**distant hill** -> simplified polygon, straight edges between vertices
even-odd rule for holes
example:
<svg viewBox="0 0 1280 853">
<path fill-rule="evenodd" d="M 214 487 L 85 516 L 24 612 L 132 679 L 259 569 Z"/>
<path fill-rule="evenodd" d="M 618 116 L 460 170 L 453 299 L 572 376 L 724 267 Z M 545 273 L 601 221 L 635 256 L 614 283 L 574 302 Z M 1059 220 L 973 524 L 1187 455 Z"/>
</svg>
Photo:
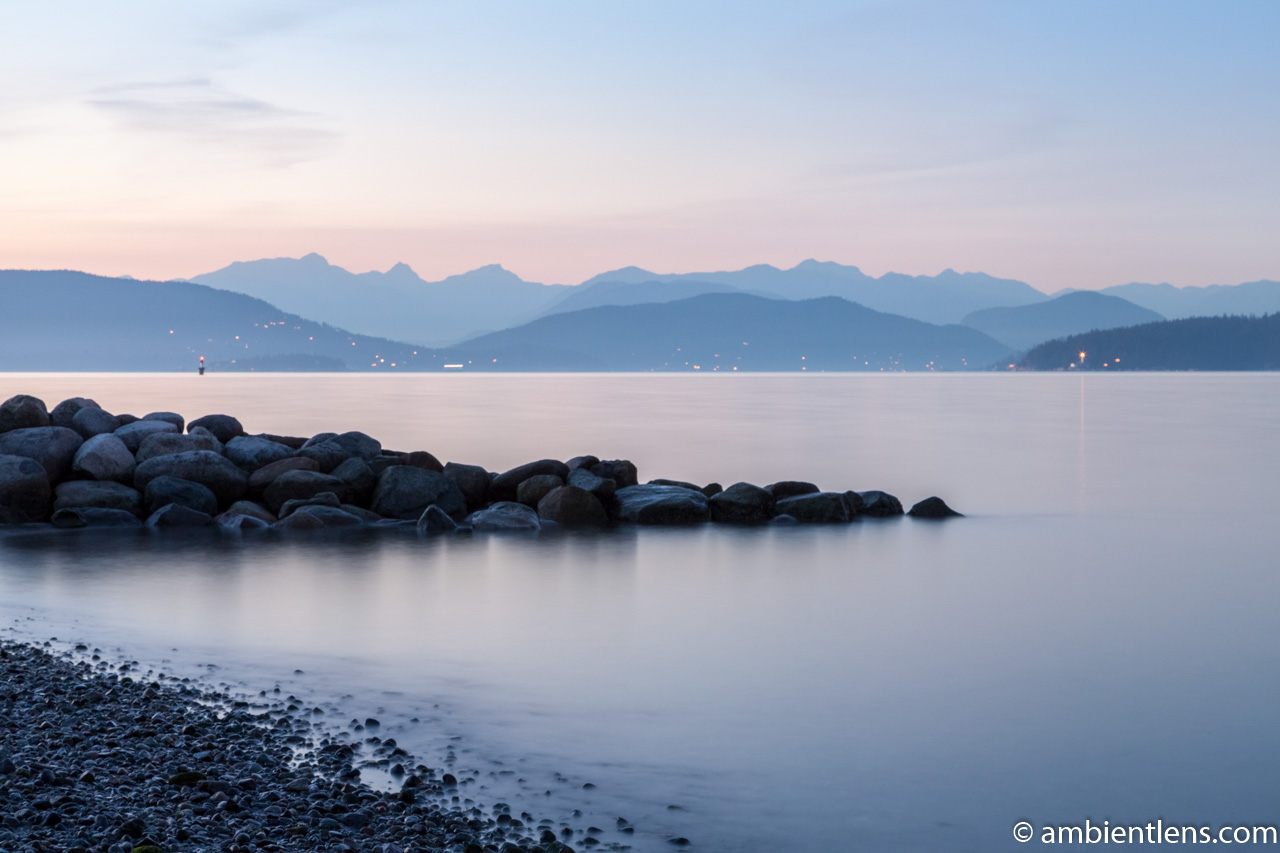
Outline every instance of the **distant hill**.
<svg viewBox="0 0 1280 853">
<path fill-rule="evenodd" d="M 525 321 L 543 312 L 568 287 L 527 282 L 496 264 L 434 282 L 426 282 L 405 264 L 397 264 L 385 272 L 352 273 L 313 253 L 299 259 L 279 258 L 236 263 L 217 271 L 193 277 L 190 281 L 259 298 L 287 311 L 369 335 L 434 344 L 448 343 Z"/>
<path fill-rule="evenodd" d="M 1041 303 L 1016 307 L 989 308 L 974 312 L 964 318 L 963 324 L 979 330 L 1017 350 L 1024 351 L 1045 341 L 1094 330 L 1136 325 L 1166 319 L 1159 314 L 1115 296 L 1091 291 L 1075 291 Z"/>
<path fill-rule="evenodd" d="M 1151 371 L 1178 370 L 1216 371 L 1259 370 L 1280 370 L 1280 312 L 1262 317 L 1203 317 L 1166 321 L 1084 334 L 1048 342 L 1032 349 L 1022 358 L 1021 367 L 1034 370 L 1082 369 L 1096 371 L 1138 370 Z M 1080 352 L 1087 354 L 1080 364 Z"/>
<path fill-rule="evenodd" d="M 0 271 L 0 371 L 194 371 L 202 355 L 213 370 L 377 370 L 394 363 L 398 369 L 434 369 L 429 352 L 406 344 L 354 334 L 281 311 L 263 301 L 193 283 L 137 281 L 62 271 Z"/>
<path fill-rule="evenodd" d="M 623 281 L 600 281 L 590 285 L 584 285 L 572 288 L 546 310 L 545 314 L 562 313 L 607 305 L 625 305 L 670 302 L 708 293 L 736 293 L 742 291 L 732 286 L 710 282 L 658 281 L 629 282 Z"/>
<path fill-rule="evenodd" d="M 1245 315 L 1263 315 L 1280 311 L 1280 281 L 1261 280 L 1237 285 L 1222 285 L 1175 287 L 1169 284 L 1132 283 L 1105 288 L 1100 292 L 1120 297 L 1172 319 L 1196 316 Z"/>
<path fill-rule="evenodd" d="M 958 325 L 940 326 L 876 311 L 833 296 L 788 302 L 744 294 L 710 293 L 675 302 L 599 307 L 547 316 L 524 325 L 471 340 L 441 351 L 448 361 L 467 365 L 468 370 L 544 371 L 557 370 L 610 371 L 907 371 L 979 369 L 1010 358 L 1012 351 L 979 331 Z"/>
</svg>

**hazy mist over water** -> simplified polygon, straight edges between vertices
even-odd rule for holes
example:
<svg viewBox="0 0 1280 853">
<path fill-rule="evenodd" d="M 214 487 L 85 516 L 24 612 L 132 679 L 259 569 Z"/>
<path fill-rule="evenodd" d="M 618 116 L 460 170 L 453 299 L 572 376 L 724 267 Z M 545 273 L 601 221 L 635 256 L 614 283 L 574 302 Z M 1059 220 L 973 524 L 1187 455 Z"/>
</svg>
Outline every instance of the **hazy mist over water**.
<svg viewBox="0 0 1280 853">
<path fill-rule="evenodd" d="M 592 454 L 633 459 L 642 476 L 721 482 L 809 479 L 826 488 L 887 489 L 908 504 L 936 493 L 970 517 L 943 523 L 865 520 L 843 527 L 624 529 L 603 534 L 426 540 L 394 535 L 288 541 L 95 538 L 79 535 L 0 543 L 0 610 L 27 636 L 88 641 L 181 674 L 215 662 L 211 677 L 257 691 L 275 684 L 326 705 L 335 724 L 374 712 L 402 745 L 436 768 L 454 748 L 457 768 L 479 771 L 466 795 L 559 820 L 575 808 L 609 840 L 658 851 L 672 835 L 688 836 L 698 850 L 1014 850 L 1013 822 L 1276 824 L 1280 742 L 1273 719 L 1280 696 L 1274 483 L 1280 480 L 1280 375 L 1219 374 L 858 376 L 225 376 L 0 374 L 0 397 L 30 392 L 53 404 L 66 396 L 88 395 L 113 412 L 235 413 L 250 432 L 368 431 L 388 447 L 501 469 L 536 458 Z M 612 832 L 618 815 L 638 826 L 634 838 Z"/>
</svg>

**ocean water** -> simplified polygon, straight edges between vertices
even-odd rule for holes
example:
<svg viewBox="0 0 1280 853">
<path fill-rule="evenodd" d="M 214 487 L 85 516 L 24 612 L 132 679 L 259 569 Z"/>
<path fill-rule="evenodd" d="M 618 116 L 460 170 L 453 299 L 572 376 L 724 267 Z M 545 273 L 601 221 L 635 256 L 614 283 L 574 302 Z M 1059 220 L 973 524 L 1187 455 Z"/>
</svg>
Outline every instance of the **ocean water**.
<svg viewBox="0 0 1280 853">
<path fill-rule="evenodd" d="M 937 493 L 968 517 L 941 523 L 896 519 L 834 527 L 643 529 L 542 537 L 479 536 L 429 540 L 391 534 L 305 541 L 58 537 L 0 539 L 0 615 L 18 636 L 88 642 L 160 669 L 254 692 L 277 685 L 322 707 L 336 725 L 374 713 L 403 747 L 465 779 L 464 796 L 563 821 L 608 843 L 661 851 L 680 835 L 701 851 L 1026 849 L 1011 836 L 1014 823 L 1054 824 L 1277 825 L 1280 784 L 1280 527 L 1280 375 L 1216 374 L 841 376 L 441 376 L 2 374 L 0 395 L 91 396 L 111 411 L 237 414 L 248 430 L 295 434 L 362 429 L 393 448 L 501 469 L 532 459 L 587 454 L 635 460 L 642 476 L 709 482 L 811 480 L 828 489 L 886 489 L 909 503 Z M 619 816 L 635 827 L 633 836 L 616 832 Z"/>
</svg>

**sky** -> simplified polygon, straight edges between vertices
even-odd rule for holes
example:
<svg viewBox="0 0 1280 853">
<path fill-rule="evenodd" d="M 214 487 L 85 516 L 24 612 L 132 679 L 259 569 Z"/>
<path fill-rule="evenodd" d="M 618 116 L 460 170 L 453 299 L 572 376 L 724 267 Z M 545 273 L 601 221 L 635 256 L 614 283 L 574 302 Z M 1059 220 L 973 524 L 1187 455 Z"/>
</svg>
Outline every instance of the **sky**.
<svg viewBox="0 0 1280 853">
<path fill-rule="evenodd" d="M 429 280 L 496 262 L 532 281 L 572 283 L 632 263 L 660 273 L 732 268 L 763 262 L 787 268 L 809 257 L 857 265 L 867 273 L 930 274 L 949 268 L 1022 279 L 1044 290 L 1103 287 L 1135 280 L 1191 285 L 1280 278 L 1280 50 L 1280 2 L 881 0 L 822 2 L 544 0 L 540 2 L 453 2 L 221 0 L 217 3 L 56 0 L 8 6 L 0 42 L 0 268 L 67 268 L 156 279 L 197 275 L 239 260 L 320 253 L 355 272 L 407 263 Z"/>
</svg>

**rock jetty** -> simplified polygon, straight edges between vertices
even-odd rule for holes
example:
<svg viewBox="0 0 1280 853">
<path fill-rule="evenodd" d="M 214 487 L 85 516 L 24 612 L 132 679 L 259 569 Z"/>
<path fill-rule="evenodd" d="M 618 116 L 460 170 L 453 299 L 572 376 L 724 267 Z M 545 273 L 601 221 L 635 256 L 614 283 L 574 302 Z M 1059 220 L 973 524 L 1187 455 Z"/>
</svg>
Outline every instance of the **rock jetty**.
<svg viewBox="0 0 1280 853">
<path fill-rule="evenodd" d="M 863 517 L 878 518 L 904 515 L 902 502 L 884 491 L 824 491 L 811 482 L 783 481 L 763 486 L 740 482 L 727 487 L 661 479 L 641 483 L 635 463 L 582 455 L 568 460 L 540 459 L 500 473 L 453 461 L 442 464 L 430 451 L 392 451 L 362 432 L 326 433 L 305 437 L 247 433 L 235 416 L 213 413 L 188 422 L 176 412 L 155 412 L 141 416 L 107 413 L 90 398 L 65 399 L 50 411 L 39 398 L 18 394 L 0 404 L 0 525 L 47 524 L 57 528 L 207 528 L 240 532 L 258 530 L 306 531 L 363 527 L 414 527 L 424 535 L 494 531 L 535 532 L 557 528 L 602 528 L 616 525 L 773 524 L 844 524 Z M 940 519 L 960 515 L 935 496 L 916 503 L 906 514 L 922 519 Z"/>
</svg>

